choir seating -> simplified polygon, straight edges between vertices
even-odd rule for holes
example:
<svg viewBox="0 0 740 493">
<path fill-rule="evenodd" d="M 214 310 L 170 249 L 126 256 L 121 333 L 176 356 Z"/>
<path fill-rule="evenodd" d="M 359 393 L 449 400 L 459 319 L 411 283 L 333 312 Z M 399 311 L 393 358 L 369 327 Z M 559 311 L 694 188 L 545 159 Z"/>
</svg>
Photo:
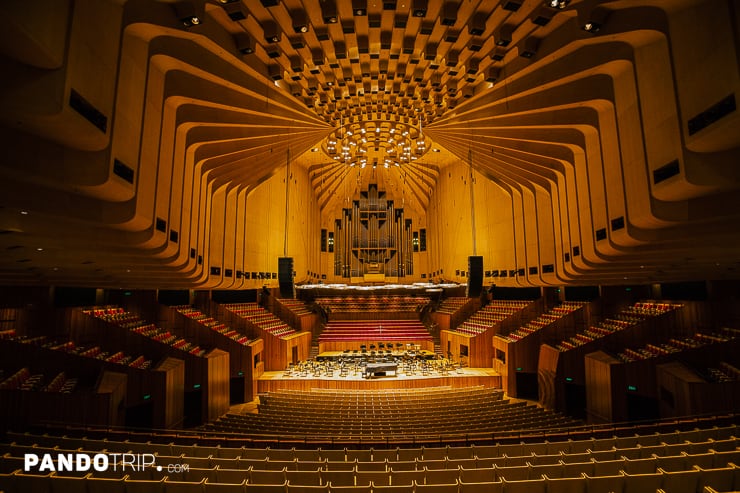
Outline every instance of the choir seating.
<svg viewBox="0 0 740 493">
<path fill-rule="evenodd" d="M 319 347 L 319 352 L 349 349 L 358 349 L 363 345 L 368 346 L 381 343 L 406 344 L 420 345 L 422 349 L 433 350 L 433 338 L 421 322 L 410 320 L 368 320 L 358 321 L 332 321 L 327 323 L 318 339 Z"/>
</svg>

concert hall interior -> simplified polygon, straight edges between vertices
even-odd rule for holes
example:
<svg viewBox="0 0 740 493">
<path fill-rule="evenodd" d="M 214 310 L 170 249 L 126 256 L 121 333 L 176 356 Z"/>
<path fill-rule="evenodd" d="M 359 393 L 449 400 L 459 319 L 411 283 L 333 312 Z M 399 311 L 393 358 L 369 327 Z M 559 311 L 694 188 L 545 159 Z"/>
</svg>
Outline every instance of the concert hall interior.
<svg viewBox="0 0 740 493">
<path fill-rule="evenodd" d="M 14 0 L 0 1 L 0 148 L 0 493 L 297 492 L 710 493 L 740 491 L 740 113 L 740 4 L 735 0 Z"/>
</svg>

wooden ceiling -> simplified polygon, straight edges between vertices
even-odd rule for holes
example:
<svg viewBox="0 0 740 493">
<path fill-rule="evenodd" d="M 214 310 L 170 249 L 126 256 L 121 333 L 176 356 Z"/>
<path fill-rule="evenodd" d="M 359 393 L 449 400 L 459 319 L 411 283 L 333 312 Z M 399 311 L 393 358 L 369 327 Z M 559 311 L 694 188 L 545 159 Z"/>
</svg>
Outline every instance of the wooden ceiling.
<svg viewBox="0 0 740 493">
<path fill-rule="evenodd" d="M 576 6 L 591 8 L 582 0 L 559 0 L 551 4 L 542 0 L 384 0 L 215 0 L 205 4 L 206 21 L 216 21 L 232 35 L 245 63 L 258 66 L 275 81 L 276 86 L 298 98 L 304 105 L 329 124 L 339 129 L 369 121 L 404 124 L 423 129 L 474 95 L 488 90 L 502 78 L 506 61 L 537 48 L 541 40 L 577 16 Z M 320 155 L 306 157 L 313 174 L 322 210 L 334 210 L 364 181 L 388 180 L 388 192 L 400 203 L 407 192 L 419 214 L 424 214 L 440 165 L 459 159 L 431 141 L 417 161 L 388 171 L 369 168 L 363 171 L 348 169 L 345 162 L 335 162 L 337 156 L 326 153 L 326 145 L 317 145 Z"/>
</svg>

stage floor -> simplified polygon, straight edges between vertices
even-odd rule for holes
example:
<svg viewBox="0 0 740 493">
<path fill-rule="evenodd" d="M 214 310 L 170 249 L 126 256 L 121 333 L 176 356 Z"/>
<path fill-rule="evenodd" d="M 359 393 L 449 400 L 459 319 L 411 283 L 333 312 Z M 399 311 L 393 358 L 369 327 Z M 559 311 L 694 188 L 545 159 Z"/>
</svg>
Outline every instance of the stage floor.
<svg viewBox="0 0 740 493">
<path fill-rule="evenodd" d="M 363 378 L 362 373 L 357 373 L 342 377 L 338 376 L 338 372 L 333 376 L 305 376 L 287 375 L 282 371 L 268 371 L 257 379 L 257 391 L 263 393 L 278 390 L 342 389 L 353 390 L 369 390 L 403 388 L 416 388 L 446 386 L 457 388 L 476 386 L 482 386 L 492 388 L 501 388 L 501 375 L 491 368 L 463 368 L 445 375 L 435 374 L 426 376 L 421 374 L 409 375 L 402 373 L 396 376 L 380 376 L 367 379 Z"/>
</svg>

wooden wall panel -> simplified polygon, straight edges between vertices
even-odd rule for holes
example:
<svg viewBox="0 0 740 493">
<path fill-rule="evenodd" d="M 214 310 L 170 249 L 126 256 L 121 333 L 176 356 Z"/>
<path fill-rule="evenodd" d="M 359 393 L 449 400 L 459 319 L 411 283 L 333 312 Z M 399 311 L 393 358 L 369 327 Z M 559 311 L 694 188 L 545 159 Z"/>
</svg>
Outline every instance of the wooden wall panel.
<svg viewBox="0 0 740 493">
<path fill-rule="evenodd" d="M 587 415 L 590 423 L 607 423 L 613 421 L 613 411 L 615 404 L 612 399 L 618 399 L 620 393 L 623 400 L 624 392 L 622 388 L 615 389 L 616 383 L 612 378 L 612 368 L 619 365 L 619 360 L 602 351 L 598 351 L 585 356 L 585 367 L 587 410 Z"/>
<path fill-rule="evenodd" d="M 443 386 L 458 387 L 481 386 L 491 388 L 500 388 L 500 377 L 494 373 L 474 375 L 438 377 L 412 378 L 407 379 L 401 378 L 393 378 L 361 380 L 326 379 L 287 379 L 281 378 L 282 372 L 271 372 L 258 380 L 258 393 L 263 393 L 286 389 L 307 391 L 315 388 L 330 389 L 363 390 L 372 390 L 433 387 Z"/>
<path fill-rule="evenodd" d="M 183 360 L 168 357 L 153 369 L 153 373 L 159 373 L 162 377 L 155 380 L 156 392 L 152 398 L 154 404 L 153 423 L 154 427 L 163 428 L 173 428 L 182 427 L 184 420 L 185 365 Z"/>
<path fill-rule="evenodd" d="M 208 371 L 208 379 L 206 391 L 207 397 L 207 413 L 204 418 L 208 420 L 213 420 L 224 414 L 228 411 L 230 403 L 230 383 L 229 360 L 229 353 L 215 348 L 206 355 Z"/>
<path fill-rule="evenodd" d="M 461 345 L 467 346 L 468 350 L 467 365 L 472 368 L 491 368 L 493 364 L 492 360 L 493 356 L 493 350 L 492 339 L 494 331 L 491 328 L 483 333 L 473 336 L 452 331 L 440 331 L 440 344 L 443 354 L 447 355 L 448 350 L 451 352 L 453 360 L 460 361 L 461 352 L 460 349 Z"/>
</svg>

